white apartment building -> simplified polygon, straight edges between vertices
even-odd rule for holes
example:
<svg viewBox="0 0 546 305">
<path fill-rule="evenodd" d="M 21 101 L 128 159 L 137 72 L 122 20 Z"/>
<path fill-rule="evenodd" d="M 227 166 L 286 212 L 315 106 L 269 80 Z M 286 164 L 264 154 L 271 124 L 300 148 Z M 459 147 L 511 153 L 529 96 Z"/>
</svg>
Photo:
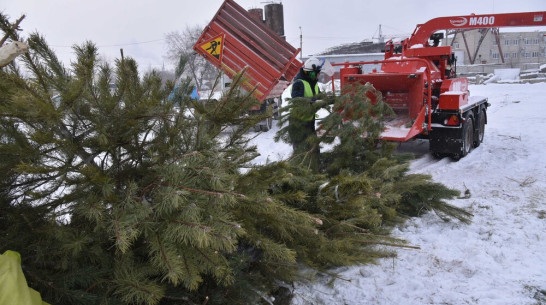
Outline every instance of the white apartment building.
<svg viewBox="0 0 546 305">
<path fill-rule="evenodd" d="M 498 29 L 478 29 L 465 31 L 448 32 L 447 38 L 444 45 L 451 45 L 457 59 L 458 70 L 468 70 L 468 72 L 479 72 L 480 68 L 484 72 L 491 72 L 491 69 L 506 68 L 519 68 L 523 71 L 537 69 L 542 65 L 546 64 L 546 31 L 520 32 L 499 32 Z"/>
</svg>

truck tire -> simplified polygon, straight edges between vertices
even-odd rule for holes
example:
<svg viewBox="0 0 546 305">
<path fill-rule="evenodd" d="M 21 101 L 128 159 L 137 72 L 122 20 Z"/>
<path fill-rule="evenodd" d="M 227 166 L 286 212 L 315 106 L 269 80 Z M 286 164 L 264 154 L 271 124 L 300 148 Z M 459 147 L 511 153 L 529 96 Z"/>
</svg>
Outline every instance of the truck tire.
<svg viewBox="0 0 546 305">
<path fill-rule="evenodd" d="M 476 128 L 477 133 L 475 134 L 473 146 L 477 147 L 483 142 L 485 129 L 486 115 L 485 110 L 481 110 L 477 120 L 477 124 Z"/>
<path fill-rule="evenodd" d="M 441 159 L 445 157 L 447 157 L 450 155 L 446 153 L 434 152 L 436 151 L 431 151 L 431 156 L 432 154 L 433 158 L 437 159 Z"/>
<path fill-rule="evenodd" d="M 462 148 L 461 152 L 457 155 L 455 156 L 457 160 L 458 159 L 462 158 L 469 154 L 473 146 L 474 140 L 474 133 L 473 120 L 471 117 L 467 116 L 465 123 L 464 121 L 462 136 Z"/>
</svg>

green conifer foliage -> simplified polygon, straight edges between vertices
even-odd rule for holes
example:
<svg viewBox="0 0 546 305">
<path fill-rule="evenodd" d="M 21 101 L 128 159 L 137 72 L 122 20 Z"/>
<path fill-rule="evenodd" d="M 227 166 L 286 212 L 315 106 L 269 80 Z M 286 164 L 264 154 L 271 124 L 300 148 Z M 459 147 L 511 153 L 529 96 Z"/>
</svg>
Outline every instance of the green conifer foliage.
<svg viewBox="0 0 546 305">
<path fill-rule="evenodd" d="M 443 217 L 454 216 L 467 221 L 468 213 L 444 203 L 458 193 L 431 182 L 428 176 L 407 175 L 407 166 L 392 156 L 392 148 L 385 144 L 378 150 L 374 139 L 381 127 L 381 116 L 389 110 L 381 101 L 373 105 L 366 95 L 370 87 L 359 87 L 341 97 L 326 96 L 312 107 L 331 109 L 331 115 L 323 121 L 320 133 L 309 140 L 312 145 L 333 144 L 336 137 L 342 140 L 330 152 L 321 154 L 321 171 L 310 170 L 305 158 L 255 166 L 250 163 L 257 156 L 256 147 L 249 145 L 249 129 L 270 114 L 248 116 L 248 111 L 259 102 L 241 88 L 244 74 L 235 77 L 231 89 L 220 98 L 195 101 L 190 98 L 191 85 L 187 79 L 176 86 L 171 82 L 163 83 L 155 71 L 140 76 L 136 61 L 126 57 L 110 65 L 99 61 L 97 48 L 91 41 L 73 47 L 76 57 L 70 68 L 64 67 L 40 35 L 34 32 L 26 40 L 32 51 L 0 70 L 0 169 L 0 252 L 9 249 L 22 252 L 24 272 L 30 285 L 52 304 L 266 304 L 283 299 L 283 286 L 306 275 L 303 269 L 326 272 L 332 267 L 369 262 L 392 253 L 376 245 L 404 246 L 403 242 L 389 237 L 389 227 L 405 215 L 417 215 L 426 210 L 434 210 Z M 7 33 L 7 17 L 0 13 L 0 28 Z M 179 71 L 183 70 L 185 61 L 181 59 Z M 15 32 L 10 38 L 20 40 Z"/>
<path fill-rule="evenodd" d="M 446 220 L 452 217 L 464 222 L 469 222 L 471 215 L 464 210 L 445 203 L 445 199 L 457 197 L 459 192 L 432 181 L 429 175 L 408 175 L 408 160 L 412 159 L 412 155 L 398 155 L 394 153 L 394 144 L 378 140 L 381 132 L 384 128 L 384 119 L 394 115 L 392 109 L 383 101 L 381 93 L 368 83 L 362 84 L 355 83 L 344 87 L 340 96 L 325 94 L 320 95 L 315 103 L 311 104 L 312 111 L 326 110 L 328 114 L 320 120 L 317 135 L 309 137 L 310 147 L 330 147 L 327 151 L 320 152 L 320 172 L 328 176 L 329 182 L 321 191 L 327 191 L 334 185 L 335 201 L 331 196 L 318 199 L 317 204 L 334 201 L 341 202 L 340 194 L 345 193 L 352 199 L 345 198 L 349 204 L 341 205 L 341 210 L 333 205 L 318 210 L 341 213 L 336 216 L 346 224 L 355 225 L 368 231 L 382 226 L 385 222 L 390 223 L 400 220 L 400 216 L 416 216 L 428 211 L 433 211 Z M 309 102 L 302 107 L 300 103 L 293 103 L 289 101 L 288 106 L 280 109 L 284 112 L 279 123 L 286 126 L 281 128 L 275 139 L 291 143 L 288 122 L 291 114 L 309 110 Z M 346 223 L 346 218 L 350 215 L 359 215 L 350 208 L 357 209 L 372 207 L 373 211 L 369 210 Z M 291 163 L 302 164 L 300 156 L 294 155 L 291 159 Z"/>
<path fill-rule="evenodd" d="M 64 68 L 39 34 L 33 34 L 27 39 L 32 51 L 20 60 L 24 67 L 14 63 L 0 72 L 2 87 L 1 120 L 2 192 L 5 196 L 2 205 L 2 215 L 7 215 L 1 227 L 10 233 L 2 236 L 2 249 L 17 249 L 28 260 L 29 280 L 51 303 L 60 304 L 112 302 L 155 304 L 170 297 L 166 291 L 176 288 L 185 292 L 184 299 L 202 301 L 205 297 L 195 293 L 206 280 L 225 288 L 234 283 L 232 255 L 238 248 L 238 240 L 245 232 L 231 211 L 244 195 L 232 191 L 239 169 L 256 155 L 255 148 L 249 147 L 240 136 L 262 118 L 240 116 L 242 110 L 256 104 L 256 100 L 234 89 L 218 101 L 209 101 L 205 108 L 189 100 L 188 83 L 180 85 L 176 108 L 166 99 L 174 87 L 172 83 L 164 86 L 155 71 L 140 77 L 136 62 L 129 58 L 118 60 L 114 67 L 99 62 L 96 48 L 90 41 L 74 48 L 77 58 L 70 69 Z M 25 235 L 23 239 L 14 238 L 19 234 Z M 30 226 L 32 235 L 26 235 Z"/>
</svg>

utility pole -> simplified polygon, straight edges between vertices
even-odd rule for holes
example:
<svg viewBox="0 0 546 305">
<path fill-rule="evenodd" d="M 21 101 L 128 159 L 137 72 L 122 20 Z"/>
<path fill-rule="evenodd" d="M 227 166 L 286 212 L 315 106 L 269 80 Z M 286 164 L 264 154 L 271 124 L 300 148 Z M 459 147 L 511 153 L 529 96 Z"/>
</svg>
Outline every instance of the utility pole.
<svg viewBox="0 0 546 305">
<path fill-rule="evenodd" d="M 379 24 L 378 31 L 378 37 L 372 37 L 372 39 L 378 39 L 378 43 L 384 43 L 385 41 L 384 42 L 384 37 L 382 33 L 382 28 L 381 24 Z"/>
</svg>

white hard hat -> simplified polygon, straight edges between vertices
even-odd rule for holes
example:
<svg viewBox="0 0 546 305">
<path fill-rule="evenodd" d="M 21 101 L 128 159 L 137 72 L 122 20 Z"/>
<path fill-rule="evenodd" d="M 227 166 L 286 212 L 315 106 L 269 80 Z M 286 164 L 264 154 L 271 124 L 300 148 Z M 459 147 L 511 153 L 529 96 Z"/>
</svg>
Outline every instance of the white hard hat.
<svg viewBox="0 0 546 305">
<path fill-rule="evenodd" d="M 315 71 L 317 72 L 321 70 L 322 65 L 322 61 L 315 57 L 312 57 L 308 59 L 304 62 L 303 69 L 305 71 Z"/>
</svg>

